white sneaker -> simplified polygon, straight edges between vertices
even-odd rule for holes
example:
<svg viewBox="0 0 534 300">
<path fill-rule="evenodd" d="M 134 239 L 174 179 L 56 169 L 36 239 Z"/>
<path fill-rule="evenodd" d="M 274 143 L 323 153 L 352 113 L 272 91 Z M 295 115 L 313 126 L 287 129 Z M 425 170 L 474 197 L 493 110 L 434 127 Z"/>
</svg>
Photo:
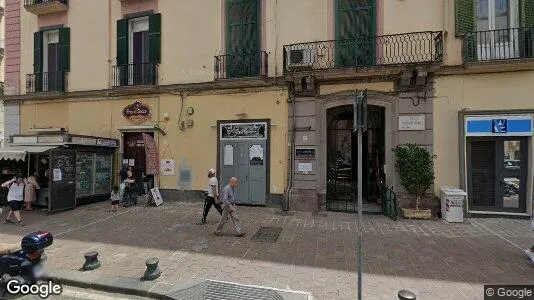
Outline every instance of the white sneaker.
<svg viewBox="0 0 534 300">
<path fill-rule="evenodd" d="M 532 250 L 528 249 L 526 250 L 524 250 L 525 254 L 534 262 L 534 252 Z"/>
</svg>

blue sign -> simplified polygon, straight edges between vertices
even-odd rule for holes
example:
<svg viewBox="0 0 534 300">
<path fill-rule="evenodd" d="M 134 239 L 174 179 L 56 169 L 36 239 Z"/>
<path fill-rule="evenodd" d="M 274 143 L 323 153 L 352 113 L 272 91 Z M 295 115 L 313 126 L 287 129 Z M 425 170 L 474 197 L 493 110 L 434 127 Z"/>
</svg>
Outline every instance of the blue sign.
<svg viewBox="0 0 534 300">
<path fill-rule="evenodd" d="M 496 119 L 492 120 L 492 133 L 507 133 L 507 120 L 505 119 Z"/>
<path fill-rule="evenodd" d="M 508 116 L 504 115 L 492 115 L 487 116 L 472 116 L 466 117 L 466 136 L 532 136 L 533 132 L 533 125 L 534 121 L 532 115 L 512 115 Z"/>
</svg>

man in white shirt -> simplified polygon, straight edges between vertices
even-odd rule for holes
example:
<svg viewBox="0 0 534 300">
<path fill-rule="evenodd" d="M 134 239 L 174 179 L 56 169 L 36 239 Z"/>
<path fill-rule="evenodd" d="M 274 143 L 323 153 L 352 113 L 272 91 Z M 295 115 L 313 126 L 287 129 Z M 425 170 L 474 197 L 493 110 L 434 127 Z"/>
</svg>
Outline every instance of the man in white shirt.
<svg viewBox="0 0 534 300">
<path fill-rule="evenodd" d="M 207 196 L 205 200 L 203 212 L 203 216 L 201 221 L 196 224 L 201 225 L 206 224 L 206 218 L 213 204 L 221 216 L 223 210 L 220 204 L 216 200 L 219 196 L 218 185 L 218 181 L 216 177 L 216 173 L 214 169 L 210 169 L 208 172 L 208 177 L 209 179 L 207 191 Z"/>
</svg>

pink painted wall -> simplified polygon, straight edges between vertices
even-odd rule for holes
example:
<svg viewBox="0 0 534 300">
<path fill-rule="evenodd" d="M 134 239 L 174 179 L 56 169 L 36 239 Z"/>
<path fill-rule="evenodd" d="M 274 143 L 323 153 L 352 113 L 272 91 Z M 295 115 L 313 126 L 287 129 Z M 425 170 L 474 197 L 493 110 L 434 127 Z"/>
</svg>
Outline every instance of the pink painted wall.
<svg viewBox="0 0 534 300">
<path fill-rule="evenodd" d="M 38 16 L 38 26 L 39 28 L 48 26 L 61 25 L 67 26 L 68 22 L 68 16 L 67 12 L 58 12 L 56 13 L 46 14 Z"/>
<path fill-rule="evenodd" d="M 157 0 L 131 0 L 129 1 L 123 1 L 121 4 L 121 11 L 122 15 L 130 14 L 140 12 L 153 10 L 156 11 L 157 9 Z"/>
<path fill-rule="evenodd" d="M 6 0 L 5 5 L 5 79 L 6 93 L 14 92 L 16 94 L 20 94 L 20 30 L 20 18 L 21 0 Z"/>
</svg>

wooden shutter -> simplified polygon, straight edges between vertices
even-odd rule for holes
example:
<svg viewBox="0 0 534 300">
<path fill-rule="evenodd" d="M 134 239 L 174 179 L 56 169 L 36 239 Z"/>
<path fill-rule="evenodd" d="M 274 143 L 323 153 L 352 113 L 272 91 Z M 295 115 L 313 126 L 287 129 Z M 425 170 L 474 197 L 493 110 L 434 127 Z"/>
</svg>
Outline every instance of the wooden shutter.
<svg viewBox="0 0 534 300">
<path fill-rule="evenodd" d="M 128 64 L 128 19 L 121 19 L 117 21 L 117 49 L 116 58 L 118 66 L 123 66 Z"/>
<path fill-rule="evenodd" d="M 455 0 L 455 33 L 456 37 L 462 36 L 468 33 L 474 32 L 476 29 L 476 5 L 475 0 Z"/>
<path fill-rule="evenodd" d="M 34 61 L 33 65 L 35 74 L 38 74 L 42 72 L 43 50 L 43 31 L 39 31 L 34 33 Z"/>
<path fill-rule="evenodd" d="M 160 63 L 161 61 L 161 13 L 157 13 L 149 16 L 149 62 L 154 63 Z"/>
<path fill-rule="evenodd" d="M 260 51 L 261 28 L 260 24 L 261 12 L 261 5 L 260 0 L 226 0 L 226 17 L 227 35 L 226 40 L 227 50 L 227 54 L 246 53 L 256 53 Z"/>
<path fill-rule="evenodd" d="M 534 28 L 534 0 L 521 0 L 520 3 L 520 27 L 527 28 Z"/>
<path fill-rule="evenodd" d="M 66 72 L 70 71 L 70 28 L 60 28 L 59 31 L 59 70 L 62 71 L 66 71 Z"/>
</svg>

